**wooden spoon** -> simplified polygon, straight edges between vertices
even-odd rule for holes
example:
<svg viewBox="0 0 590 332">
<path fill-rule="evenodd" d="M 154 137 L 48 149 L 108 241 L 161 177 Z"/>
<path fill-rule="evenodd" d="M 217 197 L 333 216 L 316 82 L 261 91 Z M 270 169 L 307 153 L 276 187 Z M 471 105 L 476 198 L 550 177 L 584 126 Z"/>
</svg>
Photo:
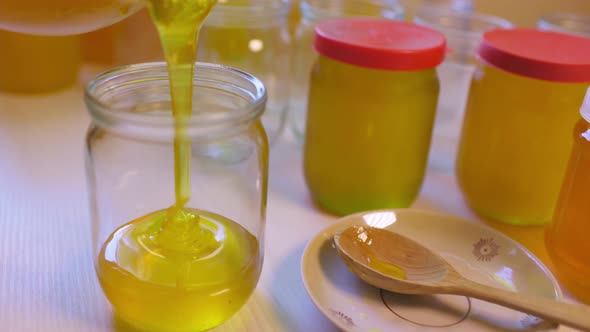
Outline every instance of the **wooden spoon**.
<svg viewBox="0 0 590 332">
<path fill-rule="evenodd" d="M 379 288 L 402 294 L 453 294 L 476 298 L 527 313 L 546 320 L 570 326 L 585 331 L 590 331 L 590 308 L 586 306 L 559 302 L 545 298 L 525 295 L 484 285 L 465 278 L 456 271 L 448 262 L 438 255 L 414 241 L 393 232 L 365 226 L 353 226 L 334 236 L 336 248 L 349 269 L 364 281 Z"/>
</svg>

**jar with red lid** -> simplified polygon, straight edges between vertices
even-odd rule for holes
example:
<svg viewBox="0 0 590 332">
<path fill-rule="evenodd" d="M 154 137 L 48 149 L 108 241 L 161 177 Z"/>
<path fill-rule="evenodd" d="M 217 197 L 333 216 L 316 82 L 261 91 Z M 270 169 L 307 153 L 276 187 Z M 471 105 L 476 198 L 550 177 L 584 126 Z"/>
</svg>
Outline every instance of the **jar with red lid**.
<svg viewBox="0 0 590 332">
<path fill-rule="evenodd" d="M 571 133 L 579 117 L 578 110 L 590 79 L 590 39 L 554 32 L 526 29 L 491 30 L 485 34 L 478 51 L 480 62 L 473 79 L 465 116 L 457 165 L 458 180 L 467 202 L 474 211 L 482 216 L 493 220 L 516 225 L 543 225 L 550 221 L 554 210 L 572 144 Z"/>
<path fill-rule="evenodd" d="M 408 23 L 380 19 L 352 18 L 327 21 L 316 26 L 314 47 L 319 55 L 312 70 L 308 102 L 308 113 L 304 152 L 304 168 L 306 181 L 313 197 L 320 206 L 333 213 L 342 215 L 367 210 L 408 207 L 418 195 L 424 176 L 439 91 L 439 84 L 435 68 L 444 60 L 445 38 L 441 33 L 428 28 Z"/>
</svg>

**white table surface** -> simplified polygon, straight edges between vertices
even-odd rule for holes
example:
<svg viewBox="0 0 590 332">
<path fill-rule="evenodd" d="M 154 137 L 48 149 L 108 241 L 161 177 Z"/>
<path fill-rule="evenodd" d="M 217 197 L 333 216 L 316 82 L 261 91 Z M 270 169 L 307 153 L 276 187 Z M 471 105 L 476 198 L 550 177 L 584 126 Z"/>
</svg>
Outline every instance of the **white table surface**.
<svg viewBox="0 0 590 332">
<path fill-rule="evenodd" d="M 46 332 L 125 331 L 113 324 L 110 308 L 96 280 L 92 262 L 83 155 L 84 136 L 89 120 L 83 103 L 81 86 L 57 93 L 43 96 L 20 96 L 0 94 L 0 332 L 42 331 Z M 319 212 L 312 204 L 303 179 L 301 167 L 301 149 L 289 137 L 283 137 L 271 150 L 270 180 L 265 261 L 261 281 L 249 303 L 231 321 L 213 331 L 338 331 L 316 308 L 304 290 L 300 272 L 301 256 L 307 241 L 337 218 Z M 464 203 L 451 172 L 431 170 L 428 173 L 420 196 L 414 207 L 439 211 L 477 220 Z"/>
</svg>

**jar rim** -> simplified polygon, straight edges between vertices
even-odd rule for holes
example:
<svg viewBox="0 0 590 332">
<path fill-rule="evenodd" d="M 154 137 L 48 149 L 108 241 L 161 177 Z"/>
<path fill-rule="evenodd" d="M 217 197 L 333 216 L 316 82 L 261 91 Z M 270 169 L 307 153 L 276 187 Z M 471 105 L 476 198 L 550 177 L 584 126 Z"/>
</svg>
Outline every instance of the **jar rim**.
<svg viewBox="0 0 590 332">
<path fill-rule="evenodd" d="M 85 102 L 94 122 L 103 127 L 125 126 L 127 128 L 145 129 L 166 131 L 170 134 L 174 132 L 175 120 L 171 111 L 164 116 L 138 112 L 136 108 L 137 104 L 122 106 L 111 105 L 105 99 L 107 94 L 118 89 L 138 87 L 154 81 L 169 87 L 167 64 L 163 62 L 149 62 L 118 67 L 104 72 L 95 77 L 87 86 L 85 93 Z M 198 83 L 213 85 L 223 87 L 241 92 L 247 99 L 247 105 L 240 107 L 239 111 L 223 118 L 206 116 L 205 113 L 193 113 L 191 117 L 186 123 L 186 128 L 189 135 L 192 130 L 217 128 L 218 129 L 241 125 L 259 119 L 264 112 L 267 99 L 267 92 L 263 83 L 253 75 L 235 68 L 221 65 L 197 62 L 195 66 L 195 71 L 193 87 L 198 86 Z"/>
</svg>

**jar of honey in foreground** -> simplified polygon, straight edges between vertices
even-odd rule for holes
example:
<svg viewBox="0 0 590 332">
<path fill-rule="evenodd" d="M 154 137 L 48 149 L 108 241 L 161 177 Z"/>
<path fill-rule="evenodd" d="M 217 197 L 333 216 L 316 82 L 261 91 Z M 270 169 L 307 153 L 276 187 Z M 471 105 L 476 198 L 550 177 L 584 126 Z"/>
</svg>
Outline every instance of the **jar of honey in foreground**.
<svg viewBox="0 0 590 332">
<path fill-rule="evenodd" d="M 444 60 L 445 38 L 440 32 L 414 24 L 380 19 L 355 18 L 327 21 L 316 26 L 315 48 L 319 56 L 312 70 L 309 94 L 307 126 L 304 151 L 304 168 L 306 181 L 313 197 L 319 205 L 333 213 L 342 215 L 367 210 L 409 207 L 418 195 L 424 176 L 439 91 L 439 83 L 435 69 Z"/>
<path fill-rule="evenodd" d="M 562 284 L 575 295 L 583 301 L 590 304 L 590 242 L 587 235 L 590 231 L 590 95 L 590 88 L 581 111 L 582 119 L 578 122 L 574 130 L 573 147 L 561 192 L 553 219 L 553 223 L 547 230 L 545 238 L 547 249 L 553 261 L 558 276 Z"/>
<path fill-rule="evenodd" d="M 578 110 L 590 78 L 590 39 L 554 32 L 525 29 L 500 30 L 487 31 L 477 52 L 481 62 L 474 75 L 464 121 L 457 165 L 458 181 L 468 203 L 475 212 L 488 219 L 516 225 L 543 225 L 550 221 L 556 203 L 571 147 L 571 132 L 579 117 Z"/>
<path fill-rule="evenodd" d="M 193 106 L 191 116 L 183 129 L 188 149 L 188 163 L 179 168 L 173 153 L 178 136 L 177 123 L 173 117 L 168 71 L 166 63 L 148 63 L 117 68 L 100 75 L 88 87 L 85 100 L 92 119 L 86 142 L 86 160 L 92 224 L 92 241 L 95 270 L 100 284 L 118 319 L 136 330 L 166 332 L 207 331 L 225 322 L 245 304 L 257 285 L 262 270 L 268 175 L 268 140 L 260 119 L 266 105 L 266 89 L 260 80 L 243 71 L 219 65 L 197 63 L 195 69 Z M 182 181 L 188 188 L 188 201 L 179 205 L 175 199 L 176 174 L 187 171 L 188 175 Z"/>
</svg>

